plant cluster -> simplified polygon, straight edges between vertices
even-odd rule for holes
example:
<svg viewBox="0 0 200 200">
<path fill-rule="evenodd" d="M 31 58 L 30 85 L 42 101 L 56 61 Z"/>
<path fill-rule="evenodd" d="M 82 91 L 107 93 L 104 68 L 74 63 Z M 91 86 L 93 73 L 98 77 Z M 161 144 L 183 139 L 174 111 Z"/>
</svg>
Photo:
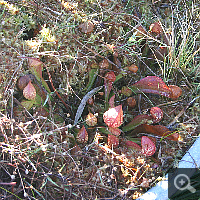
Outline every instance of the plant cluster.
<svg viewBox="0 0 200 200">
<path fill-rule="evenodd" d="M 0 90 L 0 188 L 1 198 L 14 199 L 97 199 L 102 198 L 125 199 L 135 199 L 157 183 L 168 169 L 175 165 L 198 134 L 199 114 L 198 96 L 199 88 L 199 29 L 197 19 L 200 15 L 198 4 L 184 1 L 180 1 L 172 6 L 168 1 L 159 2 L 127 1 L 66 1 L 62 0 L 40 1 L 8 1 L 0 0 L 1 19 L 0 30 L 1 43 Z"/>
</svg>

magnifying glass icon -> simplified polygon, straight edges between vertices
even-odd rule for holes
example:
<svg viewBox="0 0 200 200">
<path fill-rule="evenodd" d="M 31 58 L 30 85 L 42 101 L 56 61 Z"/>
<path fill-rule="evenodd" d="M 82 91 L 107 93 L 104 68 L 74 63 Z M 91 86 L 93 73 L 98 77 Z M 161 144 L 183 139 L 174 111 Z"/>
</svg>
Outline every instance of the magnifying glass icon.
<svg viewBox="0 0 200 200">
<path fill-rule="evenodd" d="M 176 188 L 177 189 L 183 191 L 181 190 L 186 190 L 186 189 L 190 191 L 191 193 L 195 193 L 196 191 L 196 189 L 195 188 L 191 186 L 189 177 L 187 175 L 183 174 L 180 174 L 176 176 L 174 180 L 174 185 Z M 186 181 L 188 183 L 185 185 Z M 183 186 L 184 184 L 185 186 Z"/>
</svg>

